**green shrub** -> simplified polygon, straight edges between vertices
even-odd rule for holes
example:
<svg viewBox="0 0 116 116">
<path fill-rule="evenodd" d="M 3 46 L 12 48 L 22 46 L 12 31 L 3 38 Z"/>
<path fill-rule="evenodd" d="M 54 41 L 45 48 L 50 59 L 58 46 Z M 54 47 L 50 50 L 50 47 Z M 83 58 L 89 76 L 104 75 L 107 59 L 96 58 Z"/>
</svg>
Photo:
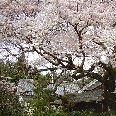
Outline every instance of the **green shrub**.
<svg viewBox="0 0 116 116">
<path fill-rule="evenodd" d="M 18 98 L 15 94 L 10 92 L 11 91 L 6 90 L 8 89 L 3 86 L 0 86 L 0 116 L 23 116 L 23 111 L 24 111 L 22 106 L 21 105 L 18 100 Z"/>
</svg>

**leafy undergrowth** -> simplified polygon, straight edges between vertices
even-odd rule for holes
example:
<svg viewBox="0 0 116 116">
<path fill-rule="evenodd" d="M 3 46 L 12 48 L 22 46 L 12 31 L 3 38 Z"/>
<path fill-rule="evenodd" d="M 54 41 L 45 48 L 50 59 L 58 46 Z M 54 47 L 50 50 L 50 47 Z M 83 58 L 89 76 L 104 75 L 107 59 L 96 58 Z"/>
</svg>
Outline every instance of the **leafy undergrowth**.
<svg viewBox="0 0 116 116">
<path fill-rule="evenodd" d="M 90 111 L 82 111 L 68 112 L 64 112 L 60 111 L 62 112 L 53 112 L 55 113 L 51 112 L 42 112 L 38 114 L 26 115 L 29 116 L 116 116 L 116 112 L 112 112 L 102 113 L 97 113 Z"/>
</svg>

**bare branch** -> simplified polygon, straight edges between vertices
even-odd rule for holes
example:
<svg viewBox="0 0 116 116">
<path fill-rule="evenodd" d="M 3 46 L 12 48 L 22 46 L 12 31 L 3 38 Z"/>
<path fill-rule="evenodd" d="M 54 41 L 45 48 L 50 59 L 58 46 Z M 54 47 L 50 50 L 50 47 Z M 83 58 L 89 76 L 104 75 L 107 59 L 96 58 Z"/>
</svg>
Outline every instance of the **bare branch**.
<svg viewBox="0 0 116 116">
<path fill-rule="evenodd" d="M 107 48 L 104 44 L 103 42 L 98 42 L 93 39 L 93 42 L 98 45 L 101 46 L 105 51 Z"/>
<path fill-rule="evenodd" d="M 48 61 L 53 64 L 53 65 L 58 66 L 59 64 L 55 62 L 50 60 L 50 59 L 45 57 L 43 53 L 39 52 L 33 45 L 33 50 L 37 52 L 38 54 L 42 56 Z"/>
</svg>

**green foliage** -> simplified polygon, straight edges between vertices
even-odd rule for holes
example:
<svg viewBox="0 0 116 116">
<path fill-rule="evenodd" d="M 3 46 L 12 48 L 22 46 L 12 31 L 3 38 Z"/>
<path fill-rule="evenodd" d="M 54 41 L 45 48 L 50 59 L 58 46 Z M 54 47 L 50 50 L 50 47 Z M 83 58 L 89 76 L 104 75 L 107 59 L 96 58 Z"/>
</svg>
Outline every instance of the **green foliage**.
<svg viewBox="0 0 116 116">
<path fill-rule="evenodd" d="M 23 116 L 23 112 L 24 110 L 20 103 L 19 104 L 18 98 L 15 94 L 11 92 L 4 86 L 0 86 L 0 116 Z"/>
<path fill-rule="evenodd" d="M 55 100 L 55 96 L 53 95 L 53 91 L 49 89 L 47 89 L 47 87 L 49 83 L 49 78 L 46 76 L 39 75 L 35 75 L 36 81 L 35 83 L 36 87 L 34 90 L 35 95 L 34 96 L 32 99 L 31 103 L 30 103 L 32 108 L 34 109 L 33 111 L 33 115 L 36 116 L 36 115 L 40 116 L 52 111 L 52 106 L 51 108 L 50 102 L 53 102 Z"/>
<path fill-rule="evenodd" d="M 96 113 L 92 111 L 80 111 L 66 112 L 61 111 L 57 112 L 58 111 L 54 112 L 42 112 L 41 114 L 39 113 L 35 115 L 31 115 L 32 116 L 116 116 L 116 112 L 100 113 Z M 30 116 L 30 115 L 29 115 L 29 116 Z"/>
<path fill-rule="evenodd" d="M 21 72 L 19 73 L 17 69 L 17 65 L 14 63 L 9 62 L 9 61 L 6 62 L 0 61 L 0 116 L 23 116 L 24 111 L 24 107 L 20 104 L 18 96 L 16 95 L 16 91 L 13 91 L 12 89 L 12 85 L 9 85 L 13 82 L 16 87 L 16 84 L 20 78 L 24 78 L 24 74 Z M 6 77 L 10 77 L 11 78 L 6 78 Z M 11 80 L 6 80 L 9 79 Z M 5 85 L 4 83 L 5 81 Z"/>
<path fill-rule="evenodd" d="M 0 71 L 1 69 L 0 73 L 1 71 L 1 76 L 7 77 L 11 77 L 12 79 L 12 81 L 17 82 L 18 82 L 19 79 L 24 78 L 25 78 L 25 76 L 24 72 L 18 69 L 19 68 L 17 64 L 18 63 L 12 63 L 8 61 L 6 63 L 2 62 L 0 62 Z"/>
</svg>

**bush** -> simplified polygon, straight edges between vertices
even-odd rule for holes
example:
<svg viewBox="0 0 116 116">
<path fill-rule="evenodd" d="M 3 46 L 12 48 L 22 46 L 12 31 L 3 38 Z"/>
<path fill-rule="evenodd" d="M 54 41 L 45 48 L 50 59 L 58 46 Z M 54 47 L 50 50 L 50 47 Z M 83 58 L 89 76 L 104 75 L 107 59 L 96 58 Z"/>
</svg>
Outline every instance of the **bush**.
<svg viewBox="0 0 116 116">
<path fill-rule="evenodd" d="M 15 94 L 9 91 L 8 90 L 5 86 L 1 86 L 0 84 L 0 116 L 23 116 L 23 108 L 20 103 L 19 104 L 18 98 Z"/>
</svg>

